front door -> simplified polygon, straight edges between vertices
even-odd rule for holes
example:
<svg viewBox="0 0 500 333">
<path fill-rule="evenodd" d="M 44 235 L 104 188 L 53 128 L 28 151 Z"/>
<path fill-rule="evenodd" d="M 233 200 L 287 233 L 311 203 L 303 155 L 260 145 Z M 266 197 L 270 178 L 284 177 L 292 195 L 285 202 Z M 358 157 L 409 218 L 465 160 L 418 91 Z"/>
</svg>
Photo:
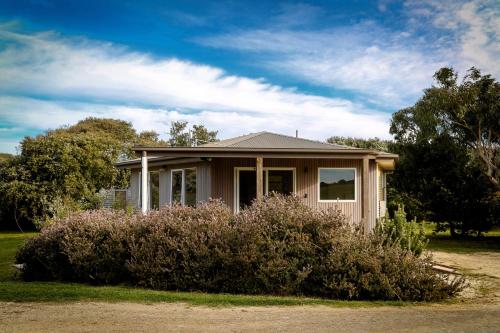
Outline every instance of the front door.
<svg viewBox="0 0 500 333">
<path fill-rule="evenodd" d="M 263 177 L 264 185 L 264 192 L 266 195 L 272 192 L 288 195 L 294 193 L 294 169 L 278 169 L 264 168 L 264 173 Z M 249 169 L 242 168 L 237 170 L 236 185 L 236 204 L 237 210 L 243 209 L 251 204 L 256 197 L 256 172 L 253 168 Z"/>
</svg>

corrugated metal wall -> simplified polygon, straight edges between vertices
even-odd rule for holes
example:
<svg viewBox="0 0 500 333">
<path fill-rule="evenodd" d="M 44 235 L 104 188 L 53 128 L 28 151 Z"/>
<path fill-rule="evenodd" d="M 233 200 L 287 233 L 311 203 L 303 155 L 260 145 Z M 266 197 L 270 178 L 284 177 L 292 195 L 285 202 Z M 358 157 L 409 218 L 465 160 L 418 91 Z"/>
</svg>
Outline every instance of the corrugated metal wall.
<svg viewBox="0 0 500 333">
<path fill-rule="evenodd" d="M 132 170 L 131 169 L 130 188 L 130 199 L 131 197 L 129 204 L 133 207 L 137 209 L 141 208 L 140 207 L 140 181 L 141 183 L 140 174 L 140 170 L 136 169 Z"/>
<path fill-rule="evenodd" d="M 361 222 L 362 212 L 361 198 L 362 192 L 361 182 L 362 170 L 362 160 L 349 160 L 341 159 L 337 160 L 319 159 L 268 159 L 264 158 L 264 167 L 296 167 L 296 183 L 297 194 L 307 205 L 321 209 L 329 207 L 337 207 L 353 222 L 357 223 Z M 356 168 L 356 202 L 318 202 L 318 167 Z M 234 167 L 255 167 L 255 159 L 239 158 L 221 159 L 223 158 L 214 158 L 212 162 L 212 198 L 220 198 L 234 210 Z"/>
</svg>

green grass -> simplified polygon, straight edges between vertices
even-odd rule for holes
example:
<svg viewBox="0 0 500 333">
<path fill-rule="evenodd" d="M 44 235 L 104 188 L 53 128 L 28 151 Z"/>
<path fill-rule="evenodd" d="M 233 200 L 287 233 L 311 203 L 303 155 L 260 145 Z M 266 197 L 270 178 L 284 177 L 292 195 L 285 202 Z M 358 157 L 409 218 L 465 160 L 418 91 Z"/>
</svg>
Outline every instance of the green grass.
<svg viewBox="0 0 500 333">
<path fill-rule="evenodd" d="M 387 301 L 376 302 L 372 301 L 344 301 L 299 297 L 259 296 L 223 294 L 213 294 L 194 292 L 160 291 L 124 286 L 93 286 L 84 284 L 53 282 L 25 282 L 14 279 L 12 266 L 17 248 L 21 245 L 24 240 L 36 234 L 32 233 L 0 233 L 0 301 L 29 302 L 57 302 L 80 301 L 129 302 L 143 302 L 147 303 L 160 302 L 183 302 L 194 305 L 215 306 L 280 306 L 303 305 L 324 305 L 336 307 L 365 307 L 385 305 L 400 306 L 414 304 L 409 302 Z"/>
<path fill-rule="evenodd" d="M 439 232 L 434 232 L 435 227 L 435 223 L 425 223 L 425 228 L 426 232 L 429 237 L 429 243 L 427 249 L 431 250 L 448 252 L 459 253 L 471 253 L 487 251 L 500 252 L 500 229 L 494 229 L 479 238 L 452 238 L 448 230 Z"/>
</svg>

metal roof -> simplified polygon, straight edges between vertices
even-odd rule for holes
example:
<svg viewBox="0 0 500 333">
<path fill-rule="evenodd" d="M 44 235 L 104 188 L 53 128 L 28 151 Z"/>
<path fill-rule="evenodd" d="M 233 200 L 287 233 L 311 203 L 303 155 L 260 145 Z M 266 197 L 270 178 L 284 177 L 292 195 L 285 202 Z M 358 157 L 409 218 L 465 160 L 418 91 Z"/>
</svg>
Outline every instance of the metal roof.
<svg viewBox="0 0 500 333">
<path fill-rule="evenodd" d="M 268 149 L 313 149 L 326 150 L 353 149 L 358 149 L 356 148 L 342 145 L 332 144 L 311 140 L 267 132 L 263 132 L 253 133 L 221 141 L 208 143 L 198 147 L 209 148 L 223 147 L 226 148 L 245 148 Z"/>
<path fill-rule="evenodd" d="M 143 146 L 136 146 L 132 149 L 137 153 L 144 152 L 148 152 L 148 160 L 152 163 L 177 163 L 188 158 L 234 157 L 247 157 L 264 156 L 268 158 L 325 158 L 335 156 L 335 158 L 362 158 L 368 156 L 371 158 L 393 159 L 398 157 L 397 155 L 383 152 L 371 149 L 363 149 L 342 145 L 332 144 L 284 135 L 267 132 L 259 132 L 233 138 L 216 142 L 209 143 L 194 147 L 185 147 L 157 146 L 153 147 Z M 117 166 L 124 167 L 136 165 L 140 165 L 140 159 L 132 160 L 116 163 Z"/>
</svg>

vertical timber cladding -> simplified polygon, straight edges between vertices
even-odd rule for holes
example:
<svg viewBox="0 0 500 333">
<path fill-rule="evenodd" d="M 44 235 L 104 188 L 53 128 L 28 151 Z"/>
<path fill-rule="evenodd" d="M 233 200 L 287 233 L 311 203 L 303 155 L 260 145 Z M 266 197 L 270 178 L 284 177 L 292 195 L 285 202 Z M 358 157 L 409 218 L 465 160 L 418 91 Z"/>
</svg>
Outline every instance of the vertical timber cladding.
<svg viewBox="0 0 500 333">
<path fill-rule="evenodd" d="M 297 195 L 309 206 L 322 209 L 330 207 L 335 207 L 341 210 L 351 222 L 360 223 L 362 218 L 362 160 L 334 159 L 287 159 L 263 158 L 263 167 L 292 167 L 296 168 L 296 185 Z M 318 167 L 356 168 L 356 202 L 318 202 Z M 211 164 L 212 184 L 212 198 L 221 198 L 230 208 L 234 210 L 234 167 L 256 167 L 256 158 L 213 158 Z"/>
</svg>

